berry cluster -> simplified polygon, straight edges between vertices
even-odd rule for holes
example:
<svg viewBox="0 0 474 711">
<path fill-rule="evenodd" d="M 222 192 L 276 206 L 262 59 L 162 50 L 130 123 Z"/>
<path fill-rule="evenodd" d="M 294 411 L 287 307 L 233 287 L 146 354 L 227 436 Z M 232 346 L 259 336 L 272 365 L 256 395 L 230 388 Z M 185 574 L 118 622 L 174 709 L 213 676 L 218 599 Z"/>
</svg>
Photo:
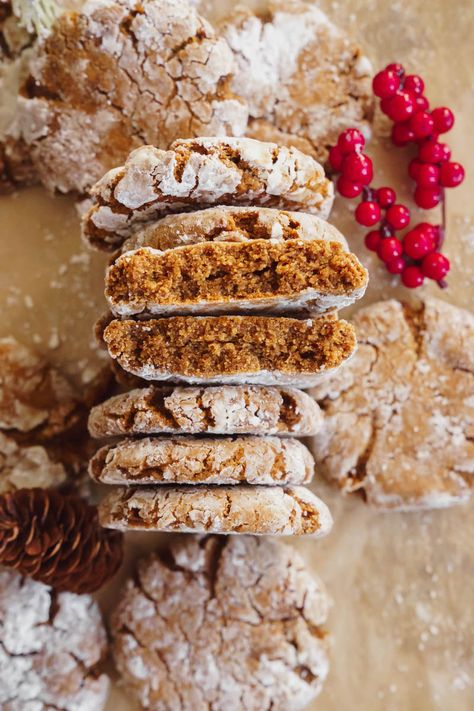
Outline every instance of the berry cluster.
<svg viewBox="0 0 474 711">
<path fill-rule="evenodd" d="M 343 196 L 349 198 L 362 197 L 354 215 L 359 224 L 369 227 L 379 226 L 366 235 L 365 244 L 368 249 L 376 252 L 390 273 L 401 275 L 402 284 L 410 288 L 421 286 L 426 278 L 434 279 L 441 287 L 447 286 L 444 279 L 450 268 L 449 260 L 439 251 L 444 238 L 444 228 L 423 222 L 408 231 L 401 240 L 394 236 L 396 232 L 410 226 L 410 211 L 405 205 L 396 203 L 396 192 L 390 187 L 372 188 L 373 170 L 372 160 L 363 153 L 365 138 L 359 130 L 351 128 L 341 133 L 335 146 L 330 149 L 329 160 L 334 171 L 340 174 L 336 183 L 337 190 Z M 415 202 L 422 208 L 434 207 L 442 201 L 444 218 L 444 188 L 458 186 L 465 176 L 461 164 L 450 162 L 450 150 L 446 145 L 438 142 L 438 135 L 450 129 L 455 121 L 450 109 L 442 108 L 428 112 L 429 104 L 423 94 L 424 84 L 420 77 L 406 74 L 401 64 L 391 64 L 373 78 L 374 93 L 382 99 L 381 108 L 394 122 L 392 137 L 394 145 L 405 145 L 413 141 L 418 145 L 418 157 L 410 162 L 409 174 L 416 180 Z"/>
</svg>

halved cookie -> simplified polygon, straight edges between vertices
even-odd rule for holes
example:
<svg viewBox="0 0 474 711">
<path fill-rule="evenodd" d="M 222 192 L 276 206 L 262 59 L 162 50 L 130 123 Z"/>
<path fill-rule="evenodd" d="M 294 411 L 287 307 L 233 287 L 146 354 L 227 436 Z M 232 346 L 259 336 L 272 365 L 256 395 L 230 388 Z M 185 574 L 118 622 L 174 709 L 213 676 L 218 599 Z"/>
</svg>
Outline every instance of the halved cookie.
<svg viewBox="0 0 474 711">
<path fill-rule="evenodd" d="M 328 534 L 332 527 L 332 517 L 327 505 L 305 487 L 274 487 L 242 485 L 228 487 L 224 486 L 138 487 L 116 487 L 99 505 L 99 517 L 103 526 L 123 530 L 141 530 L 228 534 L 233 533 L 260 535 L 309 535 L 320 537 Z"/>
<path fill-rule="evenodd" d="M 105 294 L 112 312 L 118 316 L 149 315 L 261 312 L 266 313 L 301 312 L 311 315 L 323 313 L 331 309 L 341 309 L 364 295 L 369 275 L 355 255 L 345 251 L 338 242 L 291 240 L 276 243 L 270 240 L 253 240 L 245 242 L 207 242 L 173 249 L 162 252 L 148 247 L 125 253 L 107 270 Z"/>
<path fill-rule="evenodd" d="M 308 449 L 298 440 L 290 438 L 243 436 L 245 437 L 207 438 L 181 436 L 168 438 L 160 437 L 137 439 L 128 439 L 101 448 L 92 459 L 89 466 L 89 473 L 95 480 L 108 484 L 207 484 L 230 485 L 242 482 L 257 485 L 293 485 L 309 483 L 314 475 L 314 461 Z"/>
<path fill-rule="evenodd" d="M 345 238 L 337 228 L 317 216 L 301 212 L 291 212 L 273 208 L 220 206 L 188 213 L 181 213 L 169 215 L 139 230 L 123 243 L 121 252 L 125 252 L 142 247 L 151 247 L 155 249 L 162 250 L 210 241 L 242 242 L 257 239 L 270 239 L 274 241 L 285 241 L 290 239 L 323 240 L 340 243 L 347 250 L 348 246 Z M 95 246 L 105 249 L 113 249 L 113 245 L 104 242 Z"/>
<path fill-rule="evenodd" d="M 285 388 L 244 385 L 201 388 L 193 387 L 178 387 L 171 388 L 150 386 L 117 395 L 91 409 L 89 420 L 89 433 L 96 438 L 121 435 L 168 433 L 195 434 L 199 433 L 216 434 L 229 434 L 287 435 L 308 436 L 314 434 L 320 429 L 322 422 L 322 413 L 313 399 L 302 391 L 292 388 Z"/>
<path fill-rule="evenodd" d="M 294 148 L 289 148 L 245 138 L 200 138 L 175 141 L 167 151 L 146 145 L 131 152 L 123 166 L 111 170 L 90 190 L 94 203 L 83 217 L 83 236 L 93 245 L 108 245 L 116 248 L 138 228 L 168 214 L 218 205 L 254 205 L 309 212 L 327 218 L 332 205 L 334 192 L 332 182 L 326 178 L 322 166 L 312 158 Z"/>
<path fill-rule="evenodd" d="M 202 317 L 180 316 L 142 321 L 124 320 L 113 320 L 104 328 L 103 337 L 110 354 L 124 370 L 148 380 L 169 380 L 194 384 L 214 383 L 231 384 L 253 383 L 267 385 L 287 385 L 295 387 L 310 387 L 335 370 L 354 353 L 356 346 L 355 332 L 352 325 L 330 314 L 314 320 L 253 316 L 236 316 Z"/>
</svg>

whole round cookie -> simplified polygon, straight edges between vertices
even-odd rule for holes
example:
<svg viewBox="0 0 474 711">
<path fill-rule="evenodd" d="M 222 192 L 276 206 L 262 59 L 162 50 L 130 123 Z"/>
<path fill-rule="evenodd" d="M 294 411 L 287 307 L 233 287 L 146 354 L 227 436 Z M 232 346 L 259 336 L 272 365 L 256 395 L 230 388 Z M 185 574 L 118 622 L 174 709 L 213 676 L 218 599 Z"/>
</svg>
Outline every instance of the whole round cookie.
<svg viewBox="0 0 474 711">
<path fill-rule="evenodd" d="M 82 194 L 109 169 L 123 162 L 130 150 L 148 143 L 167 148 L 177 137 L 226 134 L 241 135 L 245 130 L 248 113 L 246 104 L 229 89 L 234 62 L 232 53 L 225 40 L 217 37 L 209 23 L 197 14 L 195 8 L 179 0 L 90 0 L 77 12 L 64 13 L 56 22 L 50 34 L 35 47 L 28 80 L 19 102 L 19 125 L 41 179 L 48 189 Z"/>
<path fill-rule="evenodd" d="M 392 300 L 377 303 L 359 311 L 354 319 L 359 345 L 358 351 L 352 360 L 342 371 L 312 391 L 325 413 L 324 425 L 313 441 L 313 452 L 322 472 L 345 492 L 359 492 L 368 503 L 387 509 L 407 509 L 444 507 L 465 501 L 470 497 L 474 478 L 474 315 L 466 311 L 434 298 L 426 298 L 417 306 L 411 306 Z"/>
<path fill-rule="evenodd" d="M 241 711 L 299 711 L 318 695 L 328 672 L 328 640 L 324 625 L 327 619 L 330 601 L 320 581 L 305 568 L 304 561 L 293 548 L 279 542 L 249 537 L 211 538 L 181 538 L 161 555 L 156 554 L 139 562 L 137 574 L 126 586 L 111 622 L 115 662 L 127 686 L 145 708 L 154 711 L 227 711 L 237 708 Z"/>
<path fill-rule="evenodd" d="M 323 162 L 327 160 L 329 147 L 335 144 L 339 133 L 347 127 L 358 127 L 368 136 L 373 112 L 373 100 L 371 96 L 371 65 L 357 44 L 341 29 L 334 25 L 315 4 L 291 0 L 279 0 L 271 3 L 265 12 L 259 15 L 246 8 L 239 8 L 225 21 L 222 32 L 234 52 L 237 66 L 233 80 L 233 89 L 248 101 L 251 118 L 247 134 L 255 139 L 275 141 L 281 145 L 293 145 Z"/>
<path fill-rule="evenodd" d="M 122 242 L 143 226 L 169 214 L 219 205 L 249 205 L 308 212 L 326 219 L 332 206 L 334 191 L 332 182 L 326 178 L 322 166 L 311 157 L 294 148 L 288 148 L 247 138 L 208 137 L 175 141 L 167 152 L 151 146 L 144 146 L 131 152 L 124 165 L 111 170 L 102 177 L 91 190 L 92 204 L 83 217 L 83 237 L 91 243 L 107 242 L 119 247 Z"/>
<path fill-rule="evenodd" d="M 220 386 L 203 388 L 193 387 L 173 387 L 153 386 L 132 390 L 112 397 L 92 409 L 89 418 L 89 432 L 95 438 L 122 435 L 172 433 L 232 435 L 237 434 L 309 436 L 316 433 L 321 425 L 322 416 L 319 408 L 312 398 L 302 391 L 292 388 L 241 385 L 237 386 Z"/>
<path fill-rule="evenodd" d="M 101 711 L 105 706 L 109 684 L 108 677 L 100 673 L 98 666 L 107 653 L 107 638 L 98 606 L 89 595 L 77 595 L 69 593 L 56 593 L 49 587 L 22 577 L 15 572 L 0 570 L 0 708 L 4 711 L 39 711 L 43 709 L 61 709 L 65 711 Z"/>
</svg>

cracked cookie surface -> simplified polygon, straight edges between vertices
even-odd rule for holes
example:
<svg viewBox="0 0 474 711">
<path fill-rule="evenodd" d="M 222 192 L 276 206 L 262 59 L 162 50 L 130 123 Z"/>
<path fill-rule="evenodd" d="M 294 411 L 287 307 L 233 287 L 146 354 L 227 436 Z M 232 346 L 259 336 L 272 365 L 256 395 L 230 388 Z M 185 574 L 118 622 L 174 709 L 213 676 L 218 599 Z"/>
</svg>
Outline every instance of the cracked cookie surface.
<svg viewBox="0 0 474 711">
<path fill-rule="evenodd" d="M 241 242 L 258 239 L 271 240 L 278 242 L 292 239 L 307 240 L 323 240 L 340 243 L 347 252 L 348 246 L 345 238 L 335 227 L 319 217 L 301 212 L 291 212 L 269 208 L 237 207 L 220 206 L 192 212 L 170 215 L 139 230 L 122 245 L 121 252 L 147 247 L 162 250 L 210 241 Z M 109 251 L 114 248 L 110 242 L 100 242 L 91 245 Z M 113 234 L 105 237 L 113 240 Z"/>
<path fill-rule="evenodd" d="M 244 483 L 259 485 L 297 485 L 310 483 L 314 473 L 314 461 L 308 449 L 298 440 L 290 438 L 244 436 L 217 438 L 180 437 L 160 438 L 127 439 L 101 448 L 90 461 L 89 473 L 95 480 L 108 484 L 209 484 L 226 485 Z"/>
<path fill-rule="evenodd" d="M 255 535 L 309 535 L 317 537 L 327 535 L 332 527 L 332 517 L 325 503 L 305 487 L 259 486 L 241 484 L 237 486 L 207 486 L 115 487 L 99 505 L 99 517 L 103 526 L 125 531 L 134 530 L 217 533 L 221 534 L 244 533 Z"/>
<path fill-rule="evenodd" d="M 210 538 L 191 537 L 173 542 L 161 557 L 157 554 L 140 561 L 135 579 L 128 582 L 112 618 L 113 651 L 117 666 L 127 686 L 136 696 L 144 708 L 154 711 L 226 711 L 236 708 L 237 698 L 239 711 L 300 711 L 319 693 L 328 672 L 328 640 L 324 625 L 327 619 L 330 601 L 320 581 L 307 570 L 303 560 L 294 549 L 280 542 L 248 537 Z"/>
<path fill-rule="evenodd" d="M 281 385 L 304 388 L 312 386 L 337 368 L 354 353 L 357 346 L 353 326 L 331 314 L 315 319 L 301 320 L 283 317 L 247 316 L 178 316 L 140 321 L 130 320 L 113 320 L 106 326 L 102 336 L 110 355 L 127 372 L 148 380 L 168 380 L 193 384 L 244 384 Z"/>
<path fill-rule="evenodd" d="M 230 434 L 287 435 L 308 436 L 316 433 L 321 425 L 322 417 L 319 407 L 312 398 L 302 391 L 292 388 L 284 388 L 244 385 L 200 388 L 194 387 L 178 387 L 170 388 L 155 386 L 133 390 L 115 396 L 92 408 L 89 418 L 89 431 L 92 436 L 98 438 L 121 435 L 172 433 L 195 434 L 203 433 L 224 435 Z"/>
<path fill-rule="evenodd" d="M 121 254 L 107 270 L 105 282 L 105 295 L 112 312 L 117 316 L 236 313 L 300 313 L 311 316 L 346 307 L 364 295 L 369 275 L 355 255 L 345 251 L 340 244 L 319 240 L 288 240 L 275 243 L 271 240 L 251 240 L 246 242 L 208 242 L 162 251 L 147 247 Z"/>
<path fill-rule="evenodd" d="M 325 414 L 323 427 L 313 440 L 315 457 L 323 472 L 345 492 L 360 492 L 369 503 L 382 508 L 408 509 L 444 507 L 465 501 L 470 497 L 474 478 L 474 316 L 469 312 L 433 298 L 426 298 L 418 307 L 405 305 L 393 300 L 378 303 L 361 310 L 354 319 L 359 345 L 357 354 L 344 370 L 313 391 Z"/>
<path fill-rule="evenodd" d="M 89 595 L 77 595 L 69 593 L 55 593 L 50 587 L 20 576 L 15 572 L 0 569 L 0 706 L 3 711 L 24 711 L 28 709 L 60 709 L 64 711 L 101 711 L 105 706 L 109 683 L 108 677 L 98 671 L 98 665 L 107 653 L 107 638 L 98 606 Z"/>
<path fill-rule="evenodd" d="M 149 145 L 138 148 L 129 155 L 124 165 L 109 171 L 91 190 L 93 203 L 83 218 L 83 236 L 90 243 L 109 242 L 117 247 L 146 223 L 154 222 L 170 213 L 199 209 L 220 204 L 234 206 L 261 206 L 293 211 L 300 210 L 326 218 L 330 211 L 334 196 L 333 183 L 325 177 L 323 167 L 311 157 L 292 147 L 288 148 L 246 138 L 222 138 L 177 139 L 167 152 Z"/>
<path fill-rule="evenodd" d="M 145 144 L 152 144 L 166 148 L 178 137 L 199 135 L 242 134 L 246 127 L 248 111 L 245 102 L 231 92 L 230 81 L 234 62 L 232 53 L 225 40 L 217 37 L 209 23 L 198 15 L 195 9 L 180 0 L 91 0 L 78 12 L 66 13 L 57 20 L 51 33 L 35 49 L 30 65 L 30 78 L 26 83 L 19 101 L 19 124 L 42 182 L 51 190 L 82 194 L 109 169 L 121 163 L 132 149 Z"/>
<path fill-rule="evenodd" d="M 373 100 L 371 96 L 371 65 L 357 44 L 342 30 L 333 24 L 316 5 L 297 1 L 270 2 L 267 12 L 261 16 L 241 7 L 223 24 L 222 33 L 234 52 L 237 66 L 233 80 L 233 89 L 248 101 L 251 118 L 247 134 L 254 138 L 273 141 L 283 145 L 293 145 L 323 162 L 327 161 L 329 147 L 335 144 L 340 132 L 349 127 L 357 127 L 368 135 L 373 111 Z"/>
</svg>

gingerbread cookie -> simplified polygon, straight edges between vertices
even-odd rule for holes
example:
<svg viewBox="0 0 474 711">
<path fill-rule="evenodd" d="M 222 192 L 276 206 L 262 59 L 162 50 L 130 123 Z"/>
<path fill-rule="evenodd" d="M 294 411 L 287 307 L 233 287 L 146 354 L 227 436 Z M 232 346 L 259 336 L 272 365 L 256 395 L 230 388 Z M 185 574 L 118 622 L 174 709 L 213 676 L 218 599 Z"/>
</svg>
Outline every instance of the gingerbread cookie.
<svg viewBox="0 0 474 711">
<path fill-rule="evenodd" d="M 91 460 L 89 470 L 91 477 L 105 484 L 214 484 L 225 485 L 243 483 L 258 485 L 296 485 L 310 483 L 314 473 L 314 461 L 307 448 L 299 440 L 288 438 L 247 436 L 218 438 L 179 437 L 161 438 L 128 439 L 101 448 Z"/>
<path fill-rule="evenodd" d="M 248 101 L 251 118 L 247 135 L 262 140 L 270 140 L 282 145 L 292 145 L 324 162 L 327 162 L 329 146 L 336 144 L 339 132 L 349 127 L 358 127 L 368 136 L 373 112 L 373 100 L 371 96 L 371 65 L 357 44 L 342 30 L 333 24 L 316 5 L 297 1 L 280 0 L 269 5 L 264 14 L 259 15 L 246 8 L 239 8 L 224 24 L 222 32 L 234 52 L 237 67 L 233 81 L 233 89 Z"/>
<path fill-rule="evenodd" d="M 146 226 L 124 242 L 120 251 L 124 252 L 145 247 L 149 247 L 163 251 L 168 249 L 211 241 L 242 242 L 258 239 L 270 240 L 279 242 L 292 239 L 307 240 L 323 240 L 331 242 L 339 242 L 345 250 L 349 248 L 344 237 L 335 227 L 319 217 L 301 212 L 291 212 L 269 208 L 235 207 L 220 206 L 192 212 L 170 215 Z M 111 241 L 92 243 L 92 246 L 109 251 L 114 248 L 114 234 L 103 236 Z"/>
<path fill-rule="evenodd" d="M 243 484 L 238 486 L 215 486 L 115 487 L 99 505 L 99 517 L 103 526 L 120 530 L 141 530 L 228 534 L 232 533 L 260 535 L 311 535 L 317 537 L 327 535 L 332 527 L 332 517 L 326 504 L 305 487 L 256 486 Z"/>
<path fill-rule="evenodd" d="M 229 711 L 238 707 L 239 711 L 300 711 L 318 694 L 328 673 L 328 642 L 324 628 L 331 603 L 320 581 L 306 570 L 303 560 L 294 549 L 279 542 L 249 537 L 203 538 L 188 537 L 172 543 L 163 556 L 154 555 L 139 562 L 137 576 L 128 582 L 112 618 L 113 651 L 116 664 L 126 685 L 145 709 L 183 711 Z"/>
<path fill-rule="evenodd" d="M 132 152 L 124 165 L 108 172 L 92 189 L 93 204 L 83 217 L 83 233 L 86 240 L 96 243 L 107 242 L 118 247 L 125 239 L 142 226 L 170 213 L 198 209 L 219 204 L 264 206 L 313 213 L 325 218 L 329 215 L 333 200 L 333 184 L 325 177 L 323 167 L 312 158 L 293 148 L 279 147 L 273 143 L 265 143 L 247 138 L 201 138 L 176 141 L 167 152 L 147 145 Z"/>
<path fill-rule="evenodd" d="M 317 240 L 290 240 L 275 243 L 271 240 L 253 240 L 245 242 L 208 242 L 162 251 L 147 247 L 122 254 L 107 270 L 105 294 L 111 311 L 117 316 L 236 313 L 300 313 L 311 316 L 347 306 L 364 295 L 369 275 L 355 255 L 345 251 L 340 244 Z"/>
<path fill-rule="evenodd" d="M 142 321 L 124 320 L 112 320 L 105 328 L 102 335 L 109 353 L 127 373 L 149 380 L 168 380 L 193 384 L 244 384 L 281 385 L 304 388 L 312 386 L 336 369 L 354 353 L 356 346 L 355 334 L 352 325 L 331 314 L 312 320 L 256 316 L 230 316 L 204 317 L 180 316 Z"/>
<path fill-rule="evenodd" d="M 180 0 L 97 0 L 86 4 L 79 12 L 64 13 L 56 22 L 51 32 L 35 49 L 30 65 L 30 76 L 19 102 L 19 124 L 42 182 L 51 190 L 82 194 L 109 169 L 122 163 L 132 148 L 151 143 L 166 149 L 176 138 L 199 135 L 242 134 L 246 126 L 248 113 L 246 103 L 231 91 L 230 84 L 234 62 L 232 53 L 225 40 L 217 37 L 208 22 L 198 15 L 194 8 Z"/>
<path fill-rule="evenodd" d="M 393 300 L 377 303 L 359 311 L 354 320 L 359 342 L 359 351 L 345 370 L 314 390 L 314 394 L 325 412 L 325 424 L 314 440 L 314 455 L 323 472 L 345 492 L 359 492 L 369 504 L 388 509 L 438 508 L 465 501 L 471 494 L 474 470 L 474 318 L 471 313 L 433 298 L 425 298 L 418 307 L 405 305 Z"/>
<path fill-rule="evenodd" d="M 322 415 L 315 401 L 302 391 L 292 388 L 243 385 L 201 388 L 193 387 L 178 387 L 170 388 L 150 386 L 117 395 L 91 409 L 89 420 L 89 430 L 92 436 L 97 438 L 122 435 L 172 433 L 229 435 L 234 434 L 285 435 L 309 436 L 316 433 L 322 422 Z"/>
<path fill-rule="evenodd" d="M 89 595 L 78 595 L 67 593 L 57 593 L 47 586 L 22 577 L 15 572 L 3 570 L 0 574 L 0 706 L 3 711 L 21 711 L 41 709 L 62 709 L 66 711 L 101 711 L 105 706 L 109 683 L 107 676 L 101 674 L 98 667 L 107 652 L 107 638 L 98 606 Z"/>
</svg>

